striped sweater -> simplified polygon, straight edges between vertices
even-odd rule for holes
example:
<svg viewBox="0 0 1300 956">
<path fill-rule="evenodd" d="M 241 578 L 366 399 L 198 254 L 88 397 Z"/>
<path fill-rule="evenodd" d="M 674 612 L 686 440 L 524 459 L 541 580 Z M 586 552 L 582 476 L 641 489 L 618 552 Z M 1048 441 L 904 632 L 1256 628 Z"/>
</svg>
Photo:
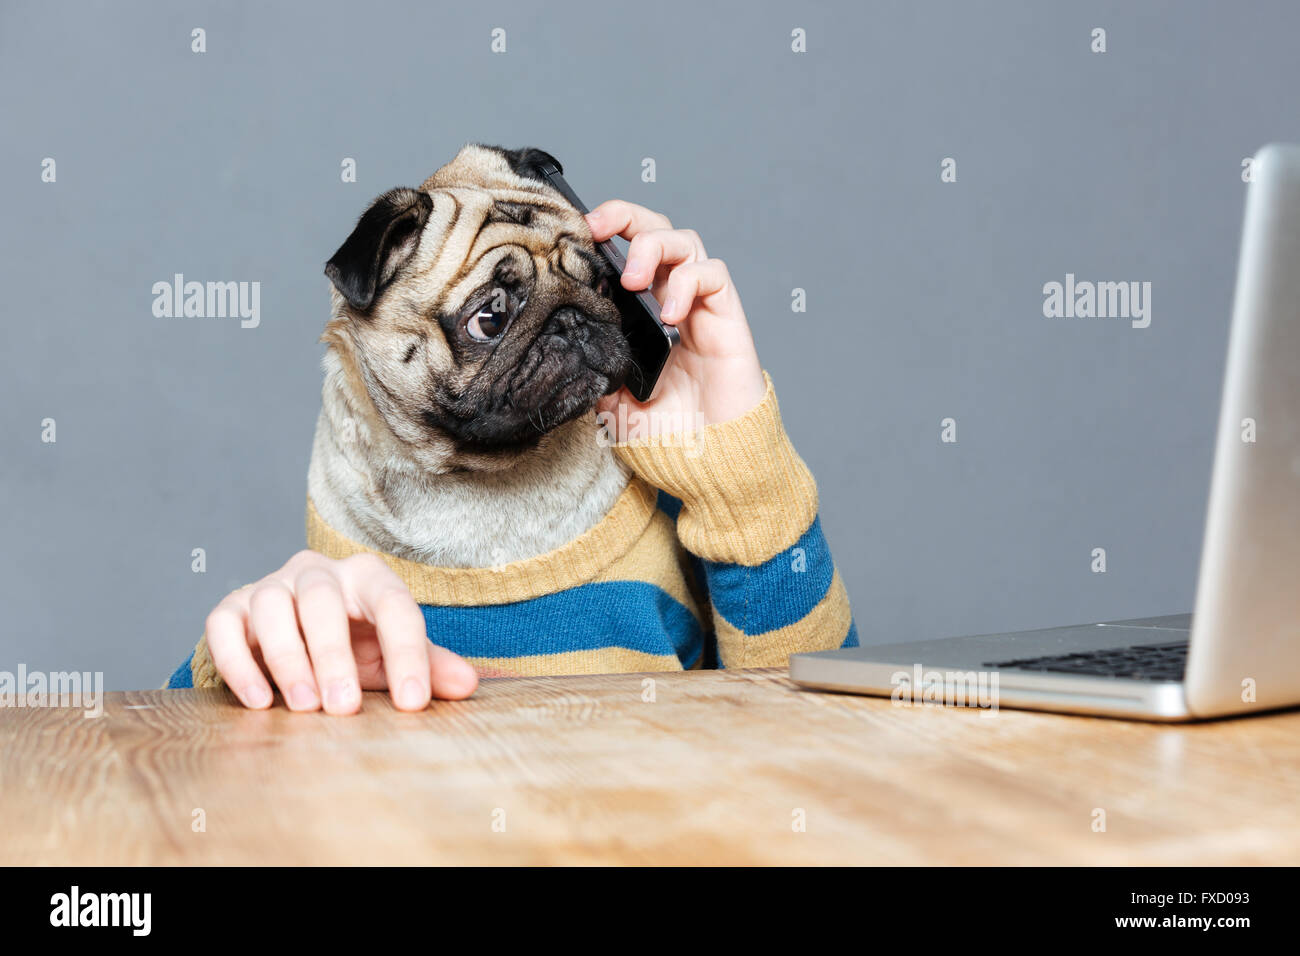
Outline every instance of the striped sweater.
<svg viewBox="0 0 1300 956">
<path fill-rule="evenodd" d="M 634 473 L 624 492 L 600 522 L 566 545 L 544 554 L 491 569 L 439 568 L 381 553 L 422 607 L 429 639 L 467 658 L 483 676 L 665 671 L 717 666 L 730 668 L 785 665 L 789 654 L 858 644 L 845 587 L 831 557 L 817 514 L 817 490 L 810 472 L 787 440 L 770 380 L 764 400 L 742 418 L 709 426 L 692 436 L 664 436 L 616 444 L 613 449 Z M 373 550 L 340 534 L 325 522 L 307 499 L 307 547 L 335 559 Z M 171 677 L 167 687 L 219 686 L 221 682 L 203 639 Z"/>
</svg>

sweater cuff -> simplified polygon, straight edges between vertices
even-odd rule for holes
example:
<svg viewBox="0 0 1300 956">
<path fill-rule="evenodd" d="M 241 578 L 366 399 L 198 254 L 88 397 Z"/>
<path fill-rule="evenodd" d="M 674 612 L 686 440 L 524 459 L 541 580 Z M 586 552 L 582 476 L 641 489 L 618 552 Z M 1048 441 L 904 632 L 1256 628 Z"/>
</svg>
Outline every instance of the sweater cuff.
<svg viewBox="0 0 1300 956">
<path fill-rule="evenodd" d="M 683 502 L 677 523 L 678 537 L 689 552 L 706 560 L 754 566 L 791 547 L 815 520 L 818 505 L 817 490 L 812 475 L 791 444 L 782 425 L 771 377 L 764 372 L 767 389 L 759 404 L 739 418 L 706 426 L 700 431 L 650 437 L 613 445 L 616 454 L 641 478 Z"/>
<path fill-rule="evenodd" d="M 217 669 L 208 646 L 205 632 L 195 648 L 191 661 L 192 687 L 196 689 L 205 688 L 219 688 L 225 686 L 225 682 Z"/>
</svg>

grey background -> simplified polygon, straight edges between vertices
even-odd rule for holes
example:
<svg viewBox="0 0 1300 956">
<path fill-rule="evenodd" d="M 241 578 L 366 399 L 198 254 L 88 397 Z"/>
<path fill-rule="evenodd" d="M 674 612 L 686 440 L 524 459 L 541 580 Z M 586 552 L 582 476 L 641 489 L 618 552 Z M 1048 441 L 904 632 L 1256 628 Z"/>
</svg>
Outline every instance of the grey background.
<svg viewBox="0 0 1300 956">
<path fill-rule="evenodd" d="M 416 185 L 467 141 L 539 146 L 558 155 L 581 196 L 640 201 L 695 229 L 732 270 L 794 441 L 820 480 L 824 522 L 866 643 L 1189 610 L 1205 507 L 1243 197 L 1239 163 L 1268 140 L 1297 141 L 1300 11 L 1288 3 L 640 3 L 5 4 L 1 8 L 0 266 L 4 289 L 0 478 L 0 669 L 104 670 L 109 688 L 156 687 L 193 646 L 207 610 L 229 589 L 267 573 L 302 546 L 306 465 L 319 397 L 319 335 L 328 305 L 322 267 L 371 197 L 394 185 Z M 1152 281 L 1152 324 L 1044 318 L 1042 286 L 1070 272 L 1082 279 Z M 155 319 L 150 286 L 179 272 L 192 279 L 262 282 L 261 327 L 244 331 L 234 319 Z M 939 442 L 940 419 L 958 420 L 958 443 Z M 489 53 L 490 30 L 507 29 L 508 53 Z M 791 28 L 807 29 L 808 53 L 790 53 Z M 1108 53 L 1090 53 L 1090 30 L 1108 30 Z M 340 182 L 342 158 L 358 160 L 359 183 Z M 1093 547 L 1108 549 L 1108 573 L 1089 571 Z M 957 183 L 939 182 L 942 158 L 958 160 Z M 189 52 L 194 26 L 206 28 L 208 53 Z M 807 289 L 808 313 L 790 312 L 792 288 Z M 192 548 L 207 549 L 207 574 L 190 572 Z M 44 417 L 57 419 L 57 444 L 39 441 Z M 644 156 L 657 160 L 658 182 L 639 181 Z M 58 183 L 39 180 L 45 156 L 57 159 Z"/>
</svg>

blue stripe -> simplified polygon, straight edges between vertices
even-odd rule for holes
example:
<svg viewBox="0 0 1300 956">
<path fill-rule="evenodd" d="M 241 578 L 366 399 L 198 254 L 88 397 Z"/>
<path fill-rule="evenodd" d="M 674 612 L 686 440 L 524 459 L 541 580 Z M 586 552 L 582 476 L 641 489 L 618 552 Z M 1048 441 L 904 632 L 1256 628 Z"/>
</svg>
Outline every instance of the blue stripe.
<svg viewBox="0 0 1300 956">
<path fill-rule="evenodd" d="M 647 582 L 602 582 L 582 585 L 571 589 L 512 604 L 463 607 L 421 605 L 429 639 L 463 656 L 505 658 L 595 650 L 618 647 L 655 655 L 675 655 L 686 669 L 694 665 L 703 653 L 705 635 L 694 615 L 664 590 Z M 169 677 L 167 688 L 192 688 L 191 655 Z"/>
<path fill-rule="evenodd" d="M 860 646 L 855 623 L 851 618 L 850 627 L 846 637 L 840 648 L 852 648 Z"/>
<path fill-rule="evenodd" d="M 192 651 L 183 664 L 175 670 L 169 678 L 166 687 L 170 689 L 193 688 L 191 665 L 193 654 Z"/>
<path fill-rule="evenodd" d="M 715 611 L 734 627 L 749 636 L 759 635 L 801 621 L 827 595 L 834 573 L 834 565 L 818 516 L 794 545 L 758 566 L 751 566 L 705 561 L 704 566 L 710 595 Z"/>
<path fill-rule="evenodd" d="M 619 647 L 655 655 L 674 655 L 688 668 L 699 658 L 703 647 L 703 632 L 692 613 L 664 590 L 644 581 L 588 583 L 560 592 L 510 604 L 462 607 L 422 605 L 429 640 L 466 657 L 508 658 Z"/>
</svg>

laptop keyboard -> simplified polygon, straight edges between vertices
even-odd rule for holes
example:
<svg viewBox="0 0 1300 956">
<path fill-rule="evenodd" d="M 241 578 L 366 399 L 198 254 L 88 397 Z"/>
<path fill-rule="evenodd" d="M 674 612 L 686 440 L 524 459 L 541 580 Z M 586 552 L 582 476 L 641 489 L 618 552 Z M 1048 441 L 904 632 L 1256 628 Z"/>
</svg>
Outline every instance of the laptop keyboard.
<svg viewBox="0 0 1300 956">
<path fill-rule="evenodd" d="M 1184 640 L 1165 644 L 1145 645 L 984 663 L 985 667 L 1074 674 L 1148 681 L 1180 681 L 1185 671 L 1188 642 Z"/>
</svg>

